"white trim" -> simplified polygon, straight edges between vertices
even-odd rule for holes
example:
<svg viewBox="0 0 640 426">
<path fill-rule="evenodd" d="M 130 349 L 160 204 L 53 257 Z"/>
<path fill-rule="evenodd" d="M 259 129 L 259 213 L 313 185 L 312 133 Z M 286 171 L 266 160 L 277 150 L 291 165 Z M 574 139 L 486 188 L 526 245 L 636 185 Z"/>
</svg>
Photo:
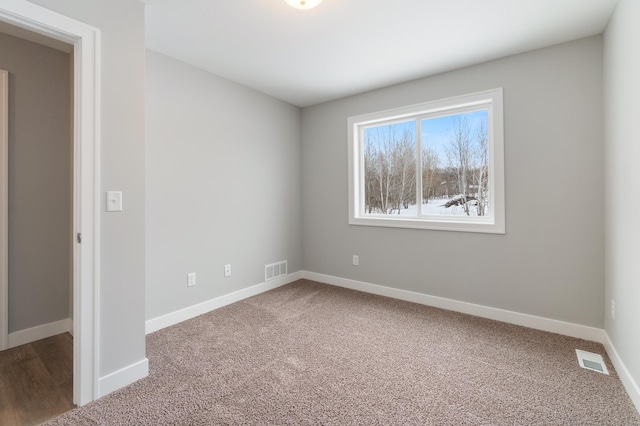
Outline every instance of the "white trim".
<svg viewBox="0 0 640 426">
<path fill-rule="evenodd" d="M 219 308 L 276 288 L 293 282 L 303 278 L 302 272 L 295 272 L 282 277 L 265 282 L 243 289 L 185 308 L 154 318 L 150 319 L 146 321 L 145 332 L 149 334 L 162 329 L 209 312 Z"/>
<path fill-rule="evenodd" d="M 8 83 L 9 73 L 4 70 L 0 70 L 0 170 L 0 271 L 0 350 L 4 350 L 8 348 L 8 90 L 9 88 Z"/>
<path fill-rule="evenodd" d="M 471 232 L 505 234 L 504 134 L 503 113 L 503 88 L 494 89 L 383 111 L 348 117 L 348 197 L 349 225 L 356 225 Z M 432 215 L 420 215 L 420 204 L 418 204 L 418 216 L 384 215 L 365 215 L 364 173 L 363 168 L 364 159 L 363 149 L 364 129 L 371 126 L 384 125 L 402 121 L 415 120 L 417 129 L 423 119 L 480 110 L 485 108 L 488 112 L 488 130 L 489 208 L 491 213 L 488 217 Z M 421 199 L 420 169 L 416 174 L 417 183 L 416 190 L 417 198 Z M 416 150 L 420 150 L 420 133 L 416 137 Z"/>
<path fill-rule="evenodd" d="M 99 348 L 99 296 L 100 250 L 99 228 L 100 200 L 99 196 L 100 150 L 100 30 L 25 0 L 3 0 L 0 6 L 0 21 L 74 45 L 74 220 L 73 233 L 82 232 L 83 244 L 74 244 L 74 375 L 74 402 L 78 405 L 84 405 L 96 399 L 98 394 Z"/>
<path fill-rule="evenodd" d="M 9 348 L 13 348 L 19 346 L 50 337 L 67 332 L 73 335 L 73 321 L 69 318 L 50 323 L 44 324 L 30 328 L 11 333 L 8 336 Z"/>
<path fill-rule="evenodd" d="M 100 378 L 99 380 L 98 393 L 99 398 L 148 376 L 149 372 L 149 363 L 147 358 L 144 359 Z"/>
<path fill-rule="evenodd" d="M 612 363 L 618 375 L 637 410 L 640 412 L 640 386 L 634 379 L 618 354 L 614 346 L 607 333 L 604 333 L 605 340 L 603 344 Z"/>
<path fill-rule="evenodd" d="M 310 280 L 392 298 L 440 308 L 517 325 L 597 342 L 604 343 L 604 330 L 595 328 L 521 313 L 434 296 L 379 285 L 311 272 L 303 271 L 303 277 Z"/>
</svg>

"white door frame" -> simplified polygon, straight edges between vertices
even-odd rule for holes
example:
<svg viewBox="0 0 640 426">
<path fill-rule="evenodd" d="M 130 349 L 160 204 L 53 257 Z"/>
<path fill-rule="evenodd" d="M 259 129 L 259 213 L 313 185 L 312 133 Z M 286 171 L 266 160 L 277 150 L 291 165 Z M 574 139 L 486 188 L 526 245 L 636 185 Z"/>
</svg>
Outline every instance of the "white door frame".
<svg viewBox="0 0 640 426">
<path fill-rule="evenodd" d="M 74 335 L 73 400 L 78 405 L 84 405 L 99 397 L 99 330 L 100 218 L 100 181 L 100 30 L 25 0 L 3 0 L 0 6 L 0 21 L 74 45 L 74 83 L 73 201 L 73 235 L 81 234 L 82 242 L 73 244 L 73 323 Z M 0 283 L 4 287 L 0 293 L 0 307 L 7 304 L 6 280 L 2 279 Z M 4 326 L 6 334 L 7 321 L 5 316 Z M 5 308 L 3 315 L 8 315 Z"/>
<path fill-rule="evenodd" d="M 0 350 L 8 349 L 8 72 L 4 70 L 0 70 L 0 181 L 0 263 L 1 267 L 0 286 Z"/>
</svg>

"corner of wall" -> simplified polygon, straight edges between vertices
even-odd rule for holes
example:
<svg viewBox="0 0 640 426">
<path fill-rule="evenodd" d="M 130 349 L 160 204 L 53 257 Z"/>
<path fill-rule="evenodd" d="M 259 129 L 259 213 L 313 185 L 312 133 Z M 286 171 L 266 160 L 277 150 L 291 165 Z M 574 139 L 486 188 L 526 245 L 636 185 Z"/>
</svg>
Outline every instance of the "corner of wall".
<svg viewBox="0 0 640 426">
<path fill-rule="evenodd" d="M 98 399 L 104 396 L 148 376 L 149 372 L 149 363 L 146 357 L 139 361 L 114 372 L 99 378 L 99 384 Z"/>
<path fill-rule="evenodd" d="M 604 333 L 605 340 L 603 344 L 612 363 L 619 377 L 636 408 L 640 413 L 640 387 L 632 376 L 616 350 L 606 331 Z"/>
</svg>

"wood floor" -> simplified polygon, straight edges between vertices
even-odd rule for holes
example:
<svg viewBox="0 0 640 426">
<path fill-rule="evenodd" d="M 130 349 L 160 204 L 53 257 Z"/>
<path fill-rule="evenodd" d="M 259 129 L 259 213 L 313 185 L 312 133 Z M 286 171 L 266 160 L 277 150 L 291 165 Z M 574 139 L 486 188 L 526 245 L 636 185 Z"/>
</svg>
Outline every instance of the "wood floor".
<svg viewBox="0 0 640 426">
<path fill-rule="evenodd" d="M 73 382 L 72 378 L 73 368 L 73 338 L 69 333 L 59 335 L 0 352 L 0 425 L 15 426 L 35 425 L 57 416 L 73 408 Z"/>
</svg>

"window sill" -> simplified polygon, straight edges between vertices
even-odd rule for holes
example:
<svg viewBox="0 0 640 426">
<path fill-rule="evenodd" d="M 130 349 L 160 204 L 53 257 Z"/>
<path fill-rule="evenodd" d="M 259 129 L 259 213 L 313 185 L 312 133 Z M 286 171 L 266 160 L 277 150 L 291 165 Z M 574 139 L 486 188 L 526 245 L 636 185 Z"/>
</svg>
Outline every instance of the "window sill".
<svg viewBox="0 0 640 426">
<path fill-rule="evenodd" d="M 488 218 L 471 220 L 459 217 L 454 217 L 445 219 L 441 218 L 428 218 L 422 219 L 399 217 L 394 218 L 390 217 L 370 216 L 372 217 L 351 217 L 349 220 L 349 225 L 386 227 L 416 229 L 482 233 L 505 234 L 505 230 L 504 221 L 498 221 Z"/>
</svg>

